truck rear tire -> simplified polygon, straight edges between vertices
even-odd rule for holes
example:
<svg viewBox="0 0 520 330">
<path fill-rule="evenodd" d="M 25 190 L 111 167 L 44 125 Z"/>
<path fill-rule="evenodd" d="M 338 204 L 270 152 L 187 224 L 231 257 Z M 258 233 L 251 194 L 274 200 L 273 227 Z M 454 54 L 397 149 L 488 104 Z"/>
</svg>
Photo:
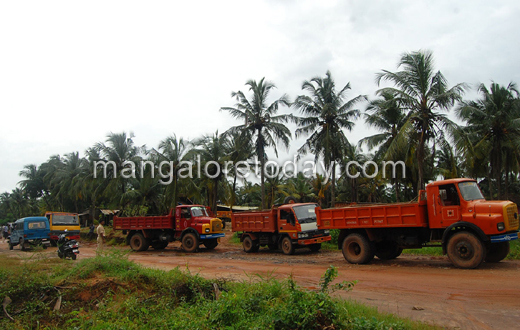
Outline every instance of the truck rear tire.
<svg viewBox="0 0 520 330">
<path fill-rule="evenodd" d="M 455 233 L 451 236 L 447 244 L 447 254 L 449 259 L 456 267 L 461 268 L 470 269 L 478 267 L 485 259 L 486 250 L 482 242 L 472 233 L 465 231 Z"/>
<path fill-rule="evenodd" d="M 491 263 L 495 263 L 499 262 L 505 258 L 506 258 L 510 251 L 510 246 L 509 242 L 502 242 L 498 243 L 492 243 L 488 246 L 485 261 Z"/>
<path fill-rule="evenodd" d="M 281 247 L 284 254 L 289 255 L 295 254 L 294 253 L 295 249 L 291 239 L 290 238 L 286 236 L 287 237 L 284 237 L 281 243 Z"/>
<path fill-rule="evenodd" d="M 313 244 L 309 245 L 309 247 L 310 251 L 314 252 L 318 252 L 321 248 L 321 243 L 315 243 L 317 244 Z"/>
<path fill-rule="evenodd" d="M 393 241 L 387 240 L 389 241 L 384 241 L 377 243 L 376 244 L 375 256 L 376 256 L 381 260 L 391 260 L 396 258 L 401 255 L 403 249 L 399 247 L 395 241 Z"/>
<path fill-rule="evenodd" d="M 342 246 L 342 252 L 344 257 L 349 263 L 356 264 L 366 264 L 372 260 L 374 256 L 374 252 L 372 248 L 371 244 L 367 237 L 357 233 L 354 233 L 347 236 L 344 240 Z"/>
<path fill-rule="evenodd" d="M 148 240 L 144 237 L 142 233 L 135 233 L 130 239 L 130 246 L 132 250 L 137 251 L 145 251 L 149 248 L 149 244 Z"/>
<path fill-rule="evenodd" d="M 216 248 L 218 246 L 218 242 L 217 238 L 213 238 L 215 239 L 209 239 L 203 240 L 203 244 L 208 250 L 212 250 Z"/>
<path fill-rule="evenodd" d="M 259 244 L 252 240 L 250 236 L 246 236 L 243 241 L 243 248 L 246 253 L 253 253 L 258 251 L 259 249 Z"/>
<path fill-rule="evenodd" d="M 187 233 L 183 236 L 182 241 L 182 246 L 185 251 L 191 253 L 196 252 L 199 246 L 199 240 L 197 236 L 193 233 Z"/>
</svg>

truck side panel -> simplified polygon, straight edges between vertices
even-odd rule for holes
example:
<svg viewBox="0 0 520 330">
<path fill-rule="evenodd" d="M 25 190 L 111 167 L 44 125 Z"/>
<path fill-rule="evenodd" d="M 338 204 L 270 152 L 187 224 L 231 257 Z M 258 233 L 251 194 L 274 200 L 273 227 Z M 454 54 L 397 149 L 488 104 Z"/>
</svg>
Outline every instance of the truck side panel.
<svg viewBox="0 0 520 330">
<path fill-rule="evenodd" d="M 276 210 L 269 210 L 271 211 L 255 212 L 248 212 L 232 213 L 232 231 L 257 232 L 276 232 Z"/>
<path fill-rule="evenodd" d="M 152 216 L 130 217 L 114 217 L 113 224 L 114 229 L 123 230 L 132 230 L 155 229 L 170 229 L 174 228 L 174 220 L 172 216 L 168 215 L 169 216 Z"/>
<path fill-rule="evenodd" d="M 379 205 L 325 209 L 317 208 L 317 223 L 319 229 L 371 228 L 412 227 L 428 227 L 426 204 L 422 203 L 401 203 L 403 204 Z"/>
</svg>

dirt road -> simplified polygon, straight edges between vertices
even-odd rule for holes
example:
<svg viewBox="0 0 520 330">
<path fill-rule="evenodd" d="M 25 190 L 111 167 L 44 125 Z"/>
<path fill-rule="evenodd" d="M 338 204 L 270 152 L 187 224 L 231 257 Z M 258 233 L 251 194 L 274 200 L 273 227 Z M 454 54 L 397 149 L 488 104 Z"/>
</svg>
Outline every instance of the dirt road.
<svg viewBox="0 0 520 330">
<path fill-rule="evenodd" d="M 323 251 L 312 253 L 306 249 L 298 250 L 294 256 L 286 256 L 280 253 L 262 249 L 256 254 L 247 254 L 242 251 L 240 246 L 228 243 L 225 238 L 224 242 L 212 251 L 201 248 L 199 253 L 189 254 L 182 251 L 179 243 L 171 243 L 165 250 L 131 253 L 129 258 L 146 266 L 167 270 L 177 267 L 184 268 L 188 266 L 192 273 L 198 273 L 207 278 L 225 278 L 242 280 L 253 274 L 267 275 L 271 274 L 278 278 L 286 278 L 290 273 L 301 286 L 315 288 L 327 268 L 331 265 L 337 266 L 339 273 L 338 280 L 358 280 L 352 292 L 340 293 L 343 298 L 350 299 L 375 307 L 382 311 L 451 328 L 470 329 L 512 329 L 519 328 L 520 320 L 520 261 L 506 261 L 496 264 L 484 264 L 477 270 L 463 270 L 454 268 L 445 257 L 421 257 L 405 255 L 391 261 L 382 262 L 376 259 L 369 265 L 350 265 L 344 260 L 340 251 Z M 95 257 L 95 244 L 82 244 L 80 258 Z M 15 253 L 23 253 L 18 250 L 9 251 L 6 244 L 0 244 L 0 256 Z M 55 247 L 44 252 L 54 257 Z"/>
</svg>

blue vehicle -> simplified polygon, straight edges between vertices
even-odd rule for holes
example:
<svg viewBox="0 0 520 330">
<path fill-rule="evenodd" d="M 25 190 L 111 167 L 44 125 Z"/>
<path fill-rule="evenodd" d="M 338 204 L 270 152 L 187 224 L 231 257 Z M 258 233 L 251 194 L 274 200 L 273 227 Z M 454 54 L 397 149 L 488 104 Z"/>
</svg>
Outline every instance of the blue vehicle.
<svg viewBox="0 0 520 330">
<path fill-rule="evenodd" d="M 28 217 L 17 220 L 14 225 L 9 241 L 9 249 L 12 250 L 13 246 L 20 245 L 21 250 L 23 251 L 35 246 L 43 246 L 44 249 L 50 245 L 50 229 L 49 220 L 43 216 L 37 216 L 33 217 Z"/>
</svg>

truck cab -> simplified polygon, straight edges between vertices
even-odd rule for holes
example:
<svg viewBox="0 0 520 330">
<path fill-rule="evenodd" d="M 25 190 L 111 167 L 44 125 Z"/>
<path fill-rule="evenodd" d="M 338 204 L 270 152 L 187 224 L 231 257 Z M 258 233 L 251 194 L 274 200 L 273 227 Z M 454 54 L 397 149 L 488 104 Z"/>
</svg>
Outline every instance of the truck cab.
<svg viewBox="0 0 520 330">
<path fill-rule="evenodd" d="M 465 224 L 477 231 L 480 236 L 488 236 L 491 241 L 506 241 L 509 234 L 518 232 L 519 225 L 518 212 L 516 204 L 510 201 L 486 201 L 476 181 L 469 179 L 452 179 L 435 182 L 430 184 L 426 187 L 426 191 L 428 202 L 428 216 L 430 228 L 448 228 Z"/>
<path fill-rule="evenodd" d="M 271 250 L 281 249 L 284 254 L 293 254 L 296 248 L 307 247 L 313 252 L 320 251 L 322 242 L 331 240 L 330 234 L 328 229 L 322 230 L 318 230 L 316 219 L 316 211 L 317 204 L 313 203 L 292 203 L 274 207 L 269 210 L 233 213 L 232 218 L 232 230 L 236 232 L 242 232 L 239 236 L 243 245 L 245 252 L 249 253 L 258 251 L 260 247 L 266 246 Z"/>
</svg>

